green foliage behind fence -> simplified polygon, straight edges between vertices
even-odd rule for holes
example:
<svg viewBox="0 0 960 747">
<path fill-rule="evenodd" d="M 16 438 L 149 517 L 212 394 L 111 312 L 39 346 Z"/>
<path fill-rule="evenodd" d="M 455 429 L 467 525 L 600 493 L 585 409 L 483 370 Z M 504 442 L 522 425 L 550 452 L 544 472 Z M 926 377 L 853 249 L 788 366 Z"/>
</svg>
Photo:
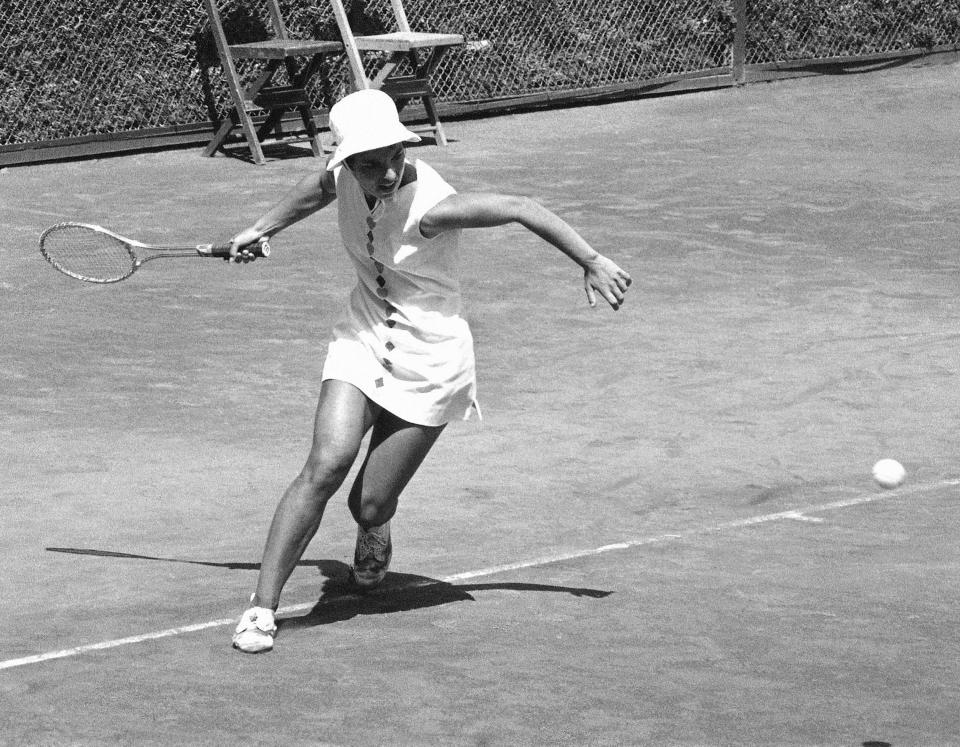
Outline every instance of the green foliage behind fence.
<svg viewBox="0 0 960 747">
<path fill-rule="evenodd" d="M 867 55 L 902 50 L 954 45 L 960 42 L 960 1 L 948 0 L 808 0 L 789 2 L 778 0 L 756 0 L 749 4 L 747 53 L 746 62 L 753 63 Z"/>
<path fill-rule="evenodd" d="M 0 0 L 0 146 L 169 127 L 218 120 L 226 110 L 226 94 L 211 43 L 202 0 Z M 618 84 L 640 83 L 668 76 L 729 67 L 736 20 L 732 0 L 516 0 L 509 4 L 480 0 L 406 0 L 407 12 L 415 29 L 463 33 L 469 44 L 449 54 L 437 72 L 436 85 L 440 105 L 487 101 L 546 92 L 579 91 Z M 889 52 L 960 44 L 960 0 L 747 0 L 747 64 Z M 338 39 L 332 16 L 324 0 L 288 0 L 284 3 L 294 35 Z M 263 38 L 269 31 L 256 2 L 223 1 L 228 28 L 236 41 Z M 327 106 L 346 89 L 347 72 L 341 60 L 331 59 L 312 94 L 319 106 Z M 389 0 L 354 0 L 353 10 L 371 30 L 389 28 Z"/>
</svg>

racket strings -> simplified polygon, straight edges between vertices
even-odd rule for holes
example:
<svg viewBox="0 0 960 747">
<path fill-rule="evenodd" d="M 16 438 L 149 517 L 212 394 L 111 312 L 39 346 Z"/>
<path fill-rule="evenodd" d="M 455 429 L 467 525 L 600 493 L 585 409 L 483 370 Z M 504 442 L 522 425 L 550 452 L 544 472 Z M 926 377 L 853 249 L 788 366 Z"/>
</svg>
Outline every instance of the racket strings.
<svg viewBox="0 0 960 747">
<path fill-rule="evenodd" d="M 95 282 L 113 282 L 129 276 L 136 269 L 135 260 L 126 244 L 111 235 L 82 226 L 62 226 L 50 231 L 44 238 L 42 246 L 43 253 L 50 262 L 63 271 L 78 278 Z"/>
</svg>

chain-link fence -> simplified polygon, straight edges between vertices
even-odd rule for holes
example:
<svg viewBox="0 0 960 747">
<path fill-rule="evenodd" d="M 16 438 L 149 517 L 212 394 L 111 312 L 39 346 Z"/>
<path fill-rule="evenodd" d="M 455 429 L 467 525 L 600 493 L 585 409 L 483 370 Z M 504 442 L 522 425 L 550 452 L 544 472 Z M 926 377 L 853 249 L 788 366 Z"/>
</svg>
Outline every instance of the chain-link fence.
<svg viewBox="0 0 960 747">
<path fill-rule="evenodd" d="M 623 91 L 672 76 L 715 73 L 731 74 L 736 24 L 743 23 L 745 44 L 740 56 L 749 64 L 960 47 L 960 0 L 540 0 L 515 0 L 509 4 L 478 0 L 406 0 L 406 11 L 415 30 L 462 33 L 468 43 L 445 56 L 433 79 L 441 111 L 550 93 L 556 98 L 619 85 Z M 0 0 L 0 156 L 33 144 L 92 138 L 119 139 L 132 133 L 206 131 L 227 112 L 227 97 L 202 0 L 60 0 Z M 326 0 L 281 0 L 292 34 L 299 37 L 340 39 Z M 223 0 L 222 13 L 232 42 L 266 38 L 270 32 L 264 9 L 254 0 Z M 359 34 L 392 29 L 389 0 L 354 0 L 347 4 Z M 348 73 L 343 60 L 331 57 L 311 93 L 319 108 L 325 108 L 347 89 Z"/>
<path fill-rule="evenodd" d="M 865 56 L 919 49 L 929 49 L 960 44 L 960 2 L 952 0 L 801 0 L 787 3 L 776 0 L 752 0 L 748 3 L 745 60 L 749 65 L 785 61 Z"/>
</svg>

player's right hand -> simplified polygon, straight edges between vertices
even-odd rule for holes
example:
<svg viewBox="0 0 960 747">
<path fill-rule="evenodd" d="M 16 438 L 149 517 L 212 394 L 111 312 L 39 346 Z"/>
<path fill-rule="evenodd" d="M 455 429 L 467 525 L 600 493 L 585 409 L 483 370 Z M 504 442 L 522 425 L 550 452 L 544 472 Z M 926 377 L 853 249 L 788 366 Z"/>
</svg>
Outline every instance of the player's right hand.
<svg viewBox="0 0 960 747">
<path fill-rule="evenodd" d="M 245 263 L 254 261 L 258 257 L 256 253 L 249 249 L 254 245 L 265 242 L 269 239 L 259 231 L 252 227 L 250 227 L 239 233 L 231 239 L 230 254 L 225 260 L 236 263 Z"/>
</svg>

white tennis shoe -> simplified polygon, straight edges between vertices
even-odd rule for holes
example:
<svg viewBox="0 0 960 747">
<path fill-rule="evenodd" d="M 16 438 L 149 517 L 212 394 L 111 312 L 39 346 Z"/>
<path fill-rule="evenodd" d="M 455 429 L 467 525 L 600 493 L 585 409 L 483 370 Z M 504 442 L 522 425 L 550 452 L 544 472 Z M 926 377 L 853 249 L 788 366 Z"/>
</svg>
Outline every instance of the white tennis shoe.
<svg viewBox="0 0 960 747">
<path fill-rule="evenodd" d="M 275 615 L 273 609 L 254 606 L 246 610 L 243 614 L 232 638 L 233 647 L 247 653 L 257 653 L 269 651 L 273 648 L 277 627 L 275 621 Z"/>
<path fill-rule="evenodd" d="M 381 583 L 387 573 L 392 555 L 392 546 L 389 521 L 385 524 L 365 530 L 359 525 L 355 549 L 354 564 L 352 570 L 352 577 L 355 584 L 363 589 L 372 589 Z"/>
</svg>

